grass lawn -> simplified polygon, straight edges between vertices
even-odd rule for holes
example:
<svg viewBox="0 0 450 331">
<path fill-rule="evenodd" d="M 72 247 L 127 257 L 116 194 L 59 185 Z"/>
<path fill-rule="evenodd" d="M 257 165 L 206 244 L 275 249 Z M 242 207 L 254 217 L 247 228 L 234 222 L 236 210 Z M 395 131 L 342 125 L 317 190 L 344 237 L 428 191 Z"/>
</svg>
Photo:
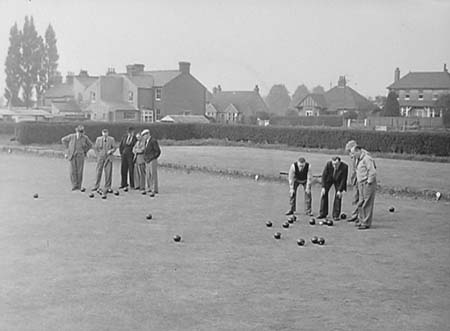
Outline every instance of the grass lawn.
<svg viewBox="0 0 450 331">
<path fill-rule="evenodd" d="M 417 200 L 403 200 L 381 195 L 377 196 L 373 230 L 359 231 L 343 220 L 332 227 L 309 226 L 305 216 L 287 230 L 281 227 L 287 205 L 287 187 L 283 184 L 164 170 L 160 170 L 160 194 L 152 199 L 133 191 L 101 200 L 97 194 L 93 200 L 84 193 L 70 191 L 67 160 L 0 153 L 0 296 L 0 330 L 404 330 L 447 330 L 450 323 L 450 242 L 449 203 Z M 85 186 L 90 187 L 94 179 L 94 163 L 88 161 L 85 168 Z M 314 234 L 326 238 L 325 246 L 312 245 L 309 240 Z M 313 209 L 318 210 L 318 188 L 313 191 Z M 117 188 L 119 168 L 115 163 L 113 183 Z M 306 246 L 298 247 L 295 240 L 301 237 L 307 240 Z M 275 240 L 272 236 L 275 231 L 282 231 L 282 240 Z M 183 237 L 179 244 L 171 238 L 177 233 Z M 344 201 L 344 211 L 351 209 L 347 197 Z M 266 220 L 274 221 L 274 228 L 265 227 Z M 396 213 L 387 212 L 389 205 L 395 205 Z M 146 221 L 145 214 L 153 213 L 153 220 Z M 164 149 L 166 159 L 172 153 Z M 38 200 L 32 197 L 35 192 L 39 193 Z"/>
<path fill-rule="evenodd" d="M 239 147 L 209 146 L 162 146 L 161 162 L 205 166 L 218 169 L 231 169 L 274 176 L 279 174 L 279 171 L 287 171 L 292 163 L 302 154 L 311 164 L 314 174 L 320 175 L 326 162 L 331 159 L 331 155 L 316 153 L 294 152 L 290 151 Z M 446 163 L 385 159 L 376 159 L 379 184 L 385 187 L 394 188 L 408 187 L 417 190 L 430 190 L 450 193 L 450 165 Z M 350 160 L 348 156 L 342 156 L 344 162 L 349 164 Z"/>
</svg>

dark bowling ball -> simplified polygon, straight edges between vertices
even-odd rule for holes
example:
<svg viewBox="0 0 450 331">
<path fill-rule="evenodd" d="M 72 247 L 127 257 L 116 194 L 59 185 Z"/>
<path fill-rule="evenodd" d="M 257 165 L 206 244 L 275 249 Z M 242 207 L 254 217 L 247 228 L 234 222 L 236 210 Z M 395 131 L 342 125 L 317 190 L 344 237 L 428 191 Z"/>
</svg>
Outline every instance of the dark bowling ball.
<svg viewBox="0 0 450 331">
<path fill-rule="evenodd" d="M 309 222 L 310 225 L 315 225 L 315 219 L 313 218 L 311 218 Z"/>
<path fill-rule="evenodd" d="M 181 236 L 177 235 L 176 234 L 173 238 L 174 241 L 176 242 L 180 242 L 181 240 Z"/>
<path fill-rule="evenodd" d="M 103 199 L 107 199 L 107 195 L 106 194 L 102 195 L 101 199 L 102 198 Z"/>
<path fill-rule="evenodd" d="M 333 224 L 333 220 L 327 220 L 327 221 L 326 225 L 331 226 L 333 226 L 334 222 Z"/>
<path fill-rule="evenodd" d="M 33 196 L 33 198 L 37 199 L 39 196 L 36 192 Z"/>
<path fill-rule="evenodd" d="M 152 218 L 152 214 L 148 214 L 146 217 L 147 220 L 151 220 Z"/>
<path fill-rule="evenodd" d="M 89 198 L 94 198 L 94 193 L 90 193 L 89 196 Z"/>
<path fill-rule="evenodd" d="M 286 222 L 282 224 L 282 227 L 285 228 L 289 228 L 289 224 L 290 223 Z"/>
<path fill-rule="evenodd" d="M 128 192 L 128 187 L 125 187 L 124 190 L 126 192 Z"/>
<path fill-rule="evenodd" d="M 303 239 L 298 239 L 297 242 L 298 246 L 304 246 L 305 244 L 305 240 Z"/>
<path fill-rule="evenodd" d="M 340 217 L 341 217 L 341 219 L 345 220 L 347 217 L 348 216 L 344 213 L 342 213 Z"/>
<path fill-rule="evenodd" d="M 314 244 L 318 243 L 319 238 L 317 236 L 313 236 L 315 237 L 312 237 L 311 242 Z"/>
<path fill-rule="evenodd" d="M 288 223 L 293 224 L 295 220 L 293 218 L 289 218 L 288 221 Z"/>
<path fill-rule="evenodd" d="M 276 232 L 274 235 L 275 240 L 276 239 L 280 239 L 281 237 L 281 233 L 280 232 Z"/>
<path fill-rule="evenodd" d="M 321 238 L 318 239 L 317 243 L 320 245 L 324 245 L 325 243 L 325 239 L 321 237 Z"/>
<path fill-rule="evenodd" d="M 80 190 L 81 192 L 85 192 L 87 190 L 85 188 L 81 188 Z"/>
<path fill-rule="evenodd" d="M 266 224 L 267 227 L 272 227 L 272 225 L 273 225 L 271 221 L 267 221 Z"/>
<path fill-rule="evenodd" d="M 393 213 L 395 210 L 395 209 L 392 205 L 389 209 L 389 212 Z"/>
<path fill-rule="evenodd" d="M 146 195 L 146 191 L 142 191 L 141 193 L 142 195 Z"/>
</svg>

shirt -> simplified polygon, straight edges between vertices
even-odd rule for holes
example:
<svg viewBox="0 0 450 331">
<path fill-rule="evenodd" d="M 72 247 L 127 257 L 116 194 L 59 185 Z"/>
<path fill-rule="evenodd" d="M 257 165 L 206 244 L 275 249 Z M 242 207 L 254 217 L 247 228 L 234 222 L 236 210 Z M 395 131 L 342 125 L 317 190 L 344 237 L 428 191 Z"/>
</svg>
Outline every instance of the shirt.
<svg viewBox="0 0 450 331">
<path fill-rule="evenodd" d="M 293 162 L 289 170 L 288 177 L 289 185 L 290 189 L 294 189 L 295 175 L 295 166 Z M 306 187 L 309 188 L 311 187 L 312 179 L 312 175 L 311 164 L 309 164 L 309 167 L 307 177 Z M 296 161 L 300 170 L 301 170 L 300 162 Z"/>
<path fill-rule="evenodd" d="M 363 151 L 362 150 L 360 157 L 356 161 L 356 174 L 357 182 L 360 183 L 366 182 L 370 184 L 376 181 L 376 168 L 375 163 L 371 156 L 367 153 Z"/>
</svg>

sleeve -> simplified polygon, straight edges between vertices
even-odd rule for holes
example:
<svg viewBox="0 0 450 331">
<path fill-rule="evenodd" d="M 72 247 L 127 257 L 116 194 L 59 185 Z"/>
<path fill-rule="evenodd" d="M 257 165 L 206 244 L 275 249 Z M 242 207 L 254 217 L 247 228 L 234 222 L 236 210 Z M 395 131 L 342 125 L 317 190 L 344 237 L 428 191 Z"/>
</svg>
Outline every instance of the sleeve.
<svg viewBox="0 0 450 331">
<path fill-rule="evenodd" d="M 71 134 L 67 135 L 62 138 L 61 137 L 61 142 L 67 149 L 68 147 L 68 146 L 70 139 L 70 135 Z"/>
<path fill-rule="evenodd" d="M 109 152 L 112 154 L 116 151 L 117 148 L 116 143 L 114 137 L 111 137 L 112 147 Z"/>
<path fill-rule="evenodd" d="M 123 137 L 120 142 L 119 149 L 120 154 L 124 153 L 123 152 L 124 146 L 124 141 L 125 141 L 124 137 Z"/>
<path fill-rule="evenodd" d="M 322 188 L 325 188 L 325 179 L 327 176 L 328 164 L 327 162 L 323 170 L 321 178 L 321 184 Z"/>
<path fill-rule="evenodd" d="M 339 189 L 338 190 L 338 191 L 343 192 L 343 191 L 347 191 L 347 187 L 348 171 L 348 166 L 344 164 L 342 177 Z"/>
<path fill-rule="evenodd" d="M 310 190 L 312 183 L 313 177 L 312 173 L 313 175 L 311 164 L 309 166 L 307 177 L 306 188 L 309 188 Z"/>
<path fill-rule="evenodd" d="M 159 156 L 161 155 L 161 150 L 159 144 L 157 140 L 155 140 L 155 148 L 156 152 L 155 157 L 156 159 L 160 157 Z"/>
<path fill-rule="evenodd" d="M 352 156 L 351 159 L 351 170 L 350 168 L 351 174 L 350 181 L 352 185 L 356 185 L 357 179 L 356 173 L 357 175 L 356 168 L 356 160 L 354 156 Z"/>
<path fill-rule="evenodd" d="M 367 182 L 370 184 L 376 181 L 376 171 L 375 164 L 374 160 L 370 157 L 366 157 L 366 165 L 368 172 L 368 178 Z"/>
<path fill-rule="evenodd" d="M 289 188 L 292 189 L 294 189 L 294 177 L 295 171 L 294 164 L 292 164 L 289 170 L 288 175 Z"/>
</svg>

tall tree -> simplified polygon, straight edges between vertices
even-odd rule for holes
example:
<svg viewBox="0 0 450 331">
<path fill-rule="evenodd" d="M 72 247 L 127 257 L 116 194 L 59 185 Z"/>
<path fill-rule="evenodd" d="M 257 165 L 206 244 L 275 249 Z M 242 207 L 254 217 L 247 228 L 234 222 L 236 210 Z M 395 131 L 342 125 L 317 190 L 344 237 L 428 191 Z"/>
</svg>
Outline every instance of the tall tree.
<svg viewBox="0 0 450 331">
<path fill-rule="evenodd" d="M 299 85 L 296 90 L 292 96 L 291 102 L 289 108 L 294 109 L 301 100 L 309 94 L 309 91 L 307 87 L 303 84 L 301 85 Z"/>
<path fill-rule="evenodd" d="M 435 104 L 435 108 L 442 114 L 444 126 L 447 128 L 450 128 L 450 94 L 444 94 L 437 100 Z"/>
<path fill-rule="evenodd" d="M 19 97 L 20 88 L 21 84 L 21 33 L 18 27 L 16 22 L 10 29 L 10 43 L 5 63 L 6 82 L 6 86 L 4 95 L 7 100 L 10 106 L 19 106 L 21 103 Z"/>
<path fill-rule="evenodd" d="M 383 109 L 382 117 L 383 116 L 389 116 L 394 117 L 401 116 L 400 113 L 400 108 L 397 95 L 394 91 L 390 91 L 387 97 L 385 105 Z"/>
<path fill-rule="evenodd" d="M 282 84 L 275 84 L 270 90 L 268 95 L 266 97 L 266 102 L 271 112 L 279 115 L 284 115 L 289 106 L 291 100 L 287 88 Z"/>
<path fill-rule="evenodd" d="M 21 65 L 22 73 L 22 98 L 26 107 L 28 108 L 32 106 L 36 97 L 38 84 L 39 80 L 38 76 L 42 66 L 43 48 L 43 40 L 38 34 L 35 28 L 33 17 L 26 16 L 22 36 L 22 61 Z"/>
<path fill-rule="evenodd" d="M 55 79 L 57 75 L 57 71 L 59 56 L 56 43 L 57 41 L 55 31 L 50 23 L 45 33 L 45 51 L 44 56 L 43 67 L 45 71 L 46 79 L 46 83 L 44 89 L 46 90 L 55 84 Z"/>
<path fill-rule="evenodd" d="M 318 85 L 312 89 L 312 93 L 320 94 L 324 94 L 325 92 L 324 88 L 320 85 Z"/>
</svg>

